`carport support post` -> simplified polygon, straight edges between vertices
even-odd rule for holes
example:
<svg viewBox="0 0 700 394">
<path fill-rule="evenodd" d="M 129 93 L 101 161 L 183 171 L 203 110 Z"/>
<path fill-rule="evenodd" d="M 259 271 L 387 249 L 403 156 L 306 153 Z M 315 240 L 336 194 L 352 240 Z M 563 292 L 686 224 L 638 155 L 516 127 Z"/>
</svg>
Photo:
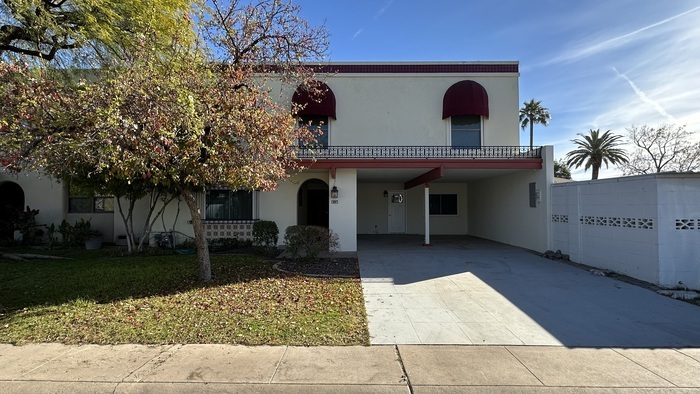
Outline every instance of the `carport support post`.
<svg viewBox="0 0 700 394">
<path fill-rule="evenodd" d="M 424 193 L 425 197 L 424 200 L 425 202 L 424 207 L 425 229 L 425 237 L 423 246 L 431 246 L 430 241 L 430 228 L 429 205 L 429 184 L 425 182 L 424 187 Z"/>
</svg>

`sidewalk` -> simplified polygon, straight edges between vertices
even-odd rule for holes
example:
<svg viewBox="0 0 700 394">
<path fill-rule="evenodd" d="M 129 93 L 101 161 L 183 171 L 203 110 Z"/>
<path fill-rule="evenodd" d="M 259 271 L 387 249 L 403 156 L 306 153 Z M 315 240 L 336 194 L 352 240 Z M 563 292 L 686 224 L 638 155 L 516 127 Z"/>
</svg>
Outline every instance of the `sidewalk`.
<svg viewBox="0 0 700 394">
<path fill-rule="evenodd" d="M 18 346 L 0 344 L 0 392 L 5 393 L 232 393 L 562 393 L 695 393 L 700 391 L 700 349 L 639 349 L 577 348 L 530 346 L 448 346 L 408 345 L 360 347 L 254 347 L 223 345 L 188 345 L 158 346 L 120 345 L 116 346 L 41 344 Z"/>
</svg>

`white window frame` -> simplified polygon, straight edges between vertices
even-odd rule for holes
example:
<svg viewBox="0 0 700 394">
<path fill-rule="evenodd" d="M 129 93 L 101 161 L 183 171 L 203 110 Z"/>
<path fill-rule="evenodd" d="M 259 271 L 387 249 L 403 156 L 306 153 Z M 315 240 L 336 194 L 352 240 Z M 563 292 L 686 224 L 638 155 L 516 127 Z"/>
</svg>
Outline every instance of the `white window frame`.
<svg viewBox="0 0 700 394">
<path fill-rule="evenodd" d="M 206 217 L 207 211 L 206 206 L 207 198 L 207 194 L 209 191 L 220 190 L 234 190 L 224 187 L 211 187 L 201 194 L 200 212 L 202 212 L 202 221 L 229 222 L 236 222 L 243 221 L 258 220 L 260 216 L 259 215 L 258 201 L 259 191 L 255 190 L 251 191 L 252 195 L 251 199 L 252 201 L 252 219 L 211 219 Z M 238 189 L 237 191 L 242 189 Z"/>
<path fill-rule="evenodd" d="M 452 146 L 452 117 L 447 118 L 446 134 L 447 146 Z M 480 120 L 480 133 L 481 147 L 485 146 L 485 125 L 484 116 L 480 115 L 473 115 L 475 116 L 479 116 Z"/>
</svg>

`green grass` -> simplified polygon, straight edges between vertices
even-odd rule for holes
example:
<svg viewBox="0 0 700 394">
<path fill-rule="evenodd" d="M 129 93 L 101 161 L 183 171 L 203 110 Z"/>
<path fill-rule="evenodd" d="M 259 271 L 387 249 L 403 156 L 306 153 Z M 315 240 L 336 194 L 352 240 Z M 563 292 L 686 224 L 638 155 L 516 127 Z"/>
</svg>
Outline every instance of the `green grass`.
<svg viewBox="0 0 700 394">
<path fill-rule="evenodd" d="M 358 279 L 310 278 L 278 272 L 272 268 L 272 263 L 256 256 L 212 256 L 213 281 L 205 284 L 197 280 L 197 266 L 194 256 L 107 257 L 84 251 L 58 251 L 73 260 L 48 260 L 16 261 L 0 259 L 0 303 L 6 310 L 0 314 L 0 343 L 58 342 L 70 344 L 84 343 L 107 344 L 224 343 L 254 345 L 367 345 L 369 341 L 361 286 Z"/>
</svg>

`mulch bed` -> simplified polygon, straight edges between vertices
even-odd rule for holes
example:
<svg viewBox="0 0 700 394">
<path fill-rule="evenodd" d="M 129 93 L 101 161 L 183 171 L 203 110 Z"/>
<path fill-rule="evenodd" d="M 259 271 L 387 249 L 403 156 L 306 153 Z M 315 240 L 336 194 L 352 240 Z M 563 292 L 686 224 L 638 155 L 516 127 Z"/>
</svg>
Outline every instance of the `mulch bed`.
<svg viewBox="0 0 700 394">
<path fill-rule="evenodd" d="M 275 268 L 282 271 L 308 276 L 323 277 L 335 277 L 356 278 L 360 278 L 359 265 L 357 258 L 321 258 L 312 263 L 305 263 L 297 260 L 285 259 L 281 260 L 275 264 Z"/>
</svg>

